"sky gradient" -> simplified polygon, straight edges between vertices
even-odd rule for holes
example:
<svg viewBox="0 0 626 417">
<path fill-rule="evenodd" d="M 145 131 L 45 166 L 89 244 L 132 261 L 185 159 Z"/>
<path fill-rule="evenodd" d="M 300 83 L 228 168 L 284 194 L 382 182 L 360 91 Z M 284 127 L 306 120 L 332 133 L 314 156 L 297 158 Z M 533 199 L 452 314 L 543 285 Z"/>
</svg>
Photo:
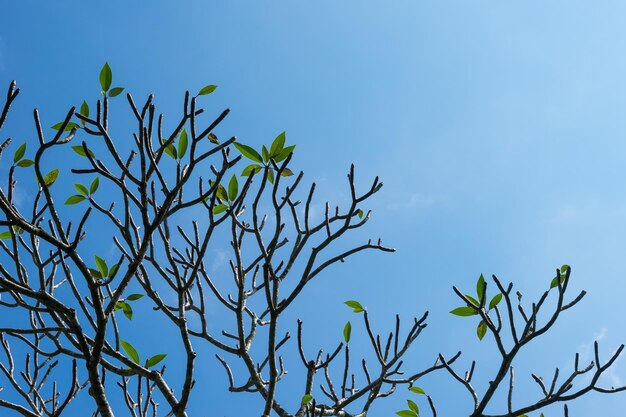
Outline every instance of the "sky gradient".
<svg viewBox="0 0 626 417">
<path fill-rule="evenodd" d="M 449 355 L 462 348 L 465 365 L 477 357 L 479 387 L 487 381 L 494 343 L 476 340 L 474 322 L 447 313 L 459 304 L 452 291 L 452 284 L 470 290 L 481 273 L 513 282 L 530 300 L 547 288 L 556 268 L 565 263 L 572 265 L 572 293 L 585 288 L 589 293 L 585 300 L 562 318 L 553 331 L 522 357 L 516 372 L 522 388 L 532 372 L 570 367 L 575 352 L 588 350 L 595 338 L 607 354 L 626 340 L 622 309 L 626 287 L 623 260 L 626 253 L 626 31 L 626 3 L 617 1 L 576 1 L 474 2 L 401 0 L 390 2 L 357 1 L 181 2 L 153 1 L 149 5 L 116 0 L 107 2 L 13 2 L 3 5 L 0 29 L 0 89 L 15 78 L 22 91 L 8 126 L 33 141 L 30 111 L 38 106 L 46 126 L 58 122 L 69 108 L 97 90 L 97 74 L 105 60 L 113 67 L 114 81 L 140 98 L 154 92 L 161 112 L 178 114 L 185 90 L 218 84 L 208 110 L 232 109 L 223 131 L 237 136 L 241 142 L 259 147 L 286 129 L 289 143 L 298 144 L 293 164 L 319 185 L 319 199 L 343 203 L 349 195 L 345 174 L 353 162 L 362 181 L 379 175 L 386 186 L 370 202 L 374 215 L 365 231 L 352 238 L 380 237 L 398 251 L 394 254 L 367 253 L 325 272 L 304 296 L 324 298 L 324 309 L 310 309 L 303 300 L 292 309 L 291 318 L 301 317 L 326 349 L 339 340 L 345 320 L 355 320 L 342 301 L 355 298 L 367 307 L 380 329 L 392 325 L 395 312 L 406 318 L 430 310 L 429 326 L 409 356 L 407 368 L 430 365 L 439 351 Z M 254 403 L 226 393 L 226 376 L 206 354 L 208 380 L 190 406 L 190 415 L 255 415 Z M 439 376 L 418 384 L 432 394 L 442 416 L 469 415 L 471 400 L 450 378 Z M 626 395 L 604 396 L 593 394 L 572 404 L 571 416 L 620 416 L 626 406 Z M 393 414 L 409 396 L 402 393 L 380 402 L 370 414 L 375 417 Z M 621 359 L 605 385 L 626 383 L 626 364 Z"/>
</svg>

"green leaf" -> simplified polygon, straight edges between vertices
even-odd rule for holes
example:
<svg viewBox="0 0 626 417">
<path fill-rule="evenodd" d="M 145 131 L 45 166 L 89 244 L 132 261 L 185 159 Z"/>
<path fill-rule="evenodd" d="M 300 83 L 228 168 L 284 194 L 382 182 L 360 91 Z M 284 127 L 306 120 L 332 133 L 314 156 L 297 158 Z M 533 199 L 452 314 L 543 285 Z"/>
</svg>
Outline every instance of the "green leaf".
<svg viewBox="0 0 626 417">
<path fill-rule="evenodd" d="M 396 414 L 401 417 L 418 417 L 418 416 L 414 411 L 410 410 L 403 410 L 396 412 Z"/>
<path fill-rule="evenodd" d="M 264 144 L 262 147 L 262 155 L 264 163 L 269 161 L 269 153 Z"/>
<path fill-rule="evenodd" d="M 344 302 L 348 307 L 352 308 L 354 313 L 359 313 L 364 311 L 364 309 L 361 304 L 357 301 L 353 300 L 349 300 Z"/>
<path fill-rule="evenodd" d="M 487 331 L 487 325 L 485 321 L 483 320 L 481 320 L 477 327 L 477 335 L 480 341 L 481 340 L 484 338 L 484 337 Z"/>
<path fill-rule="evenodd" d="M 79 203 L 85 200 L 85 197 L 81 195 L 72 195 L 66 200 L 64 204 L 67 205 L 74 205 Z"/>
<path fill-rule="evenodd" d="M 280 162 L 286 159 L 293 150 L 295 149 L 296 145 L 292 145 L 285 148 L 281 151 L 274 158 L 275 162 Z"/>
<path fill-rule="evenodd" d="M 131 305 L 127 303 L 124 302 L 122 306 L 122 309 L 123 313 L 128 320 L 132 320 L 133 315 L 133 311 Z"/>
<path fill-rule="evenodd" d="M 24 157 L 26 149 L 26 142 L 18 147 L 14 154 L 14 158 L 13 159 L 14 163 L 16 163 L 22 159 Z"/>
<path fill-rule="evenodd" d="M 83 101 L 80 108 L 79 114 L 85 117 L 89 117 L 90 111 L 89 112 L 89 107 L 86 101 Z M 83 124 L 85 123 L 83 120 Z"/>
<path fill-rule="evenodd" d="M 80 128 L 81 127 L 77 124 L 73 122 L 68 122 L 64 130 L 65 132 L 71 131 L 71 130 Z M 63 125 L 63 122 L 60 122 L 52 126 L 51 127 L 51 128 L 58 131 L 59 130 L 60 130 Z"/>
<path fill-rule="evenodd" d="M 562 285 L 566 278 L 566 274 L 562 274 L 559 276 L 554 277 L 552 281 L 551 282 L 550 289 L 554 288 L 559 286 L 559 280 Z M 560 276 L 560 280 L 559 278 Z"/>
<path fill-rule="evenodd" d="M 474 306 L 479 307 L 480 305 L 480 304 L 476 299 L 471 296 L 467 294 L 465 294 L 465 296 Z"/>
<path fill-rule="evenodd" d="M 219 199 L 222 201 L 228 201 L 228 196 L 226 192 L 226 189 L 220 184 L 219 183 L 216 194 L 218 199 Z"/>
<path fill-rule="evenodd" d="M 122 348 L 127 355 L 134 363 L 139 364 L 140 360 L 139 356 L 137 352 L 133 346 L 129 343 L 123 340 L 120 340 L 120 345 L 121 343 Z"/>
<path fill-rule="evenodd" d="M 133 301 L 141 299 L 143 296 L 144 298 L 144 294 L 141 294 L 136 293 L 132 294 L 127 297 L 126 296 L 126 300 L 131 301 Z"/>
<path fill-rule="evenodd" d="M 492 298 L 489 304 L 489 309 L 492 309 L 500 303 L 503 297 L 504 296 L 500 293 L 498 293 Z"/>
<path fill-rule="evenodd" d="M 301 405 L 305 405 L 309 403 L 313 398 L 314 397 L 310 394 L 306 394 L 302 397 L 301 401 Z"/>
<path fill-rule="evenodd" d="M 565 264 L 561 266 L 560 270 L 562 274 L 565 274 L 570 266 L 566 264 Z"/>
<path fill-rule="evenodd" d="M 281 171 L 281 176 L 285 177 L 289 176 L 293 176 L 294 175 L 292 171 L 288 168 L 284 168 L 282 172 Z"/>
<path fill-rule="evenodd" d="M 413 387 L 409 387 L 409 390 L 414 393 L 416 394 L 420 394 L 424 395 L 426 394 L 424 390 L 422 388 L 415 386 L 411 386 Z"/>
<path fill-rule="evenodd" d="M 88 268 L 89 271 L 91 275 L 94 279 L 99 280 L 103 278 L 102 274 L 97 270 L 92 268 Z"/>
<path fill-rule="evenodd" d="M 414 401 L 410 400 L 407 400 L 407 403 L 410 410 L 415 412 L 417 416 L 418 414 L 419 416 L 419 409 L 417 405 Z"/>
<path fill-rule="evenodd" d="M 45 186 L 49 187 L 52 186 L 57 179 L 59 174 L 59 169 L 54 169 L 44 176 L 43 181 Z"/>
<path fill-rule="evenodd" d="M 459 316 L 471 316 L 479 314 L 476 310 L 470 307 L 465 306 L 463 307 L 459 307 L 454 309 L 449 313 Z"/>
<path fill-rule="evenodd" d="M 286 138 L 286 132 L 283 131 L 283 132 L 278 135 L 273 142 L 270 148 L 269 154 L 270 158 L 276 157 L 283 150 Z"/>
<path fill-rule="evenodd" d="M 218 87 L 217 85 L 208 85 L 204 87 L 198 92 L 198 96 L 211 94 L 211 93 L 215 91 Z"/>
<path fill-rule="evenodd" d="M 104 92 L 106 93 L 109 89 L 111 85 L 112 79 L 112 72 L 108 62 L 107 62 L 101 69 L 99 78 L 101 87 Z"/>
<path fill-rule="evenodd" d="M 97 177 L 91 182 L 89 190 L 90 194 L 94 194 L 98 189 L 99 185 L 99 177 Z"/>
<path fill-rule="evenodd" d="M 254 164 L 252 164 L 248 166 L 243 170 L 241 175 L 244 176 L 249 176 L 257 173 L 262 170 L 262 166 Z"/>
<path fill-rule="evenodd" d="M 363 210 L 359 209 L 358 208 L 357 214 L 360 219 L 362 219 L 364 215 L 364 214 Z"/>
<path fill-rule="evenodd" d="M 270 184 L 274 184 L 274 171 L 273 169 L 269 169 L 267 173 L 267 180 L 268 180 Z"/>
<path fill-rule="evenodd" d="M 108 95 L 110 96 L 108 97 L 115 97 L 122 93 L 124 89 L 124 88 L 119 87 L 115 87 L 110 90 Z"/>
<path fill-rule="evenodd" d="M 103 259 L 96 255 L 95 254 L 95 259 L 96 265 L 102 277 L 104 277 L 108 276 L 108 267 L 106 263 Z"/>
<path fill-rule="evenodd" d="M 145 367 L 149 368 L 156 365 L 162 361 L 167 355 L 168 354 L 157 354 L 146 360 Z"/>
<path fill-rule="evenodd" d="M 347 300 L 349 301 L 344 301 L 344 304 L 351 308 L 353 313 L 359 313 L 365 310 L 362 305 L 358 301 L 352 300 Z"/>
<path fill-rule="evenodd" d="M 235 142 L 233 145 L 241 154 L 247 158 L 259 163 L 263 162 L 262 156 L 258 154 L 258 152 L 251 147 L 240 143 Z"/>
<path fill-rule="evenodd" d="M 223 204 L 220 204 L 213 207 L 213 214 L 216 215 L 225 212 L 228 208 L 227 206 Z"/>
<path fill-rule="evenodd" d="M 29 159 L 24 159 L 20 161 L 17 164 L 18 167 L 28 167 L 33 165 L 34 163 L 35 162 Z"/>
<path fill-rule="evenodd" d="M 234 201 L 236 199 L 238 192 L 238 183 L 236 175 L 232 175 L 231 180 L 229 181 L 228 190 L 228 196 L 230 201 Z"/>
<path fill-rule="evenodd" d="M 477 282 L 476 288 L 478 299 L 481 303 L 482 302 L 485 295 L 484 293 L 485 287 L 484 289 L 485 280 L 482 274 L 481 274 Z"/>
<path fill-rule="evenodd" d="M 114 307 L 114 311 L 118 311 L 122 309 L 123 307 L 124 302 L 123 301 L 120 301 L 116 302 L 116 303 Z"/>
<path fill-rule="evenodd" d="M 344 327 L 343 334 L 345 342 L 347 343 L 350 341 L 351 333 L 351 324 L 349 320 Z"/>
<path fill-rule="evenodd" d="M 11 239 L 12 235 L 10 230 L 6 230 L 8 231 L 1 232 L 0 235 L 0 239 L 3 240 Z"/>
<path fill-rule="evenodd" d="M 109 269 L 109 271 L 108 276 L 111 277 L 115 276 L 116 273 L 118 269 L 120 264 L 113 264 Z"/>
<path fill-rule="evenodd" d="M 176 149 L 173 144 L 171 144 L 166 147 L 165 146 L 164 152 L 172 158 L 176 160 L 177 159 L 177 153 Z"/>
<path fill-rule="evenodd" d="M 181 132 L 178 144 L 178 156 L 181 160 L 182 159 L 186 152 L 188 144 L 188 137 L 187 133 L 185 129 L 184 128 L 182 132 Z"/>
<path fill-rule="evenodd" d="M 79 183 L 75 183 L 74 186 L 75 188 L 79 193 L 80 194 L 84 196 L 87 196 L 89 193 L 88 188 L 83 185 Z"/>
<path fill-rule="evenodd" d="M 75 145 L 77 146 L 72 146 L 72 149 L 79 155 L 85 157 L 87 157 L 82 145 Z M 95 158 L 95 156 L 93 152 L 91 150 L 87 149 L 89 153 L 89 155 L 93 158 Z"/>
</svg>

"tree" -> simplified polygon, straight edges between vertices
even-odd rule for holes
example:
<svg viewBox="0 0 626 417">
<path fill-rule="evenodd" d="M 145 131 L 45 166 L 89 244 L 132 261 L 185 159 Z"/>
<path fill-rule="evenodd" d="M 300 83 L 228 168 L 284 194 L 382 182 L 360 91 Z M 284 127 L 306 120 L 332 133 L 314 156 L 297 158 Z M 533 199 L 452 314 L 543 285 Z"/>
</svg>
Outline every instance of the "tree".
<svg viewBox="0 0 626 417">
<path fill-rule="evenodd" d="M 303 173 L 295 174 L 290 167 L 295 145 L 287 145 L 284 131 L 260 151 L 230 138 L 222 141 L 213 132 L 228 114 L 228 109 L 201 128 L 201 101 L 218 87 L 209 84 L 194 95 L 185 93 L 182 115 L 169 130 L 162 115 L 157 115 L 152 95 L 139 107 L 129 93 L 126 97 L 137 127 L 131 142 L 121 142 L 109 127 L 109 107 L 125 89 L 112 86 L 112 71 L 107 63 L 100 73 L 101 98 L 95 102 L 95 113 L 86 101 L 68 111 L 64 120 L 52 126 L 52 139 L 45 134 L 37 110 L 33 112 L 39 143 L 13 145 L 10 137 L 0 145 L 0 157 L 14 147 L 4 187 L 0 191 L 0 257 L 0 341 L 4 355 L 0 360 L 0 409 L 22 416 L 61 416 L 78 397 L 92 396 L 93 416 L 184 416 L 197 378 L 197 349 L 211 349 L 223 367 L 230 392 L 258 393 L 264 404 L 259 416 L 365 416 L 373 403 L 404 386 L 407 394 L 423 396 L 429 414 L 436 415 L 435 401 L 417 384 L 422 376 L 445 370 L 469 391 L 474 405 L 468 416 L 518 416 L 582 396 L 589 391 L 616 392 L 625 388 L 599 388 L 597 379 L 617 360 L 623 345 L 602 365 L 596 342 L 594 361 L 588 366 L 575 359 L 574 370 L 564 379 L 557 369 L 550 383 L 532 374 L 544 395 L 521 406 L 512 405 L 513 361 L 520 350 L 552 327 L 561 313 L 583 299 L 584 292 L 568 302 L 566 296 L 571 269 L 565 265 L 557 271 L 549 289 L 529 308 L 512 299 L 512 284 L 505 286 L 493 275 L 496 291 L 488 298 L 486 279 L 479 277 L 475 297 L 453 288 L 463 304 L 451 312 L 457 316 L 478 317 L 477 337 L 491 336 L 501 356 L 487 391 L 480 393 L 472 387 L 475 362 L 463 377 L 455 369 L 460 353 L 436 358 L 420 370 L 403 370 L 403 359 L 426 326 L 427 312 L 404 327 L 398 315 L 389 333 L 377 334 L 364 307 L 354 299 L 344 303 L 362 320 L 376 364 L 372 366 L 363 359 L 354 366 L 350 345 L 352 323 L 345 323 L 343 339 L 333 351 L 311 356 L 303 342 L 304 324 L 298 320 L 295 344 L 280 319 L 319 273 L 353 255 L 367 250 L 394 252 L 378 239 L 347 247 L 348 233 L 365 225 L 370 217 L 365 203 L 383 186 L 377 177 L 365 191 L 357 189 L 354 165 L 348 172 L 350 203 L 344 210 L 326 203 L 323 214 L 314 215 L 315 182 L 302 193 Z M 121 322 L 134 319 L 134 304 L 149 301 L 160 324 L 175 327 L 181 348 L 178 352 L 145 351 L 134 345 Z M 296 399 L 285 397 L 278 389 L 286 371 L 282 354 L 290 346 L 304 368 L 303 393 Z M 215 278 L 210 270 L 208 250 L 216 246 L 229 249 L 230 282 Z M 508 401 L 503 410 L 488 415 L 486 409 L 501 386 L 508 386 Z M 175 387 L 165 365 L 174 354 L 182 365 L 182 377 Z M 207 312 L 217 304 L 233 318 L 227 323 L 211 323 Z M 12 82 L 0 118 L 0 130 L 19 91 Z M 16 200 L 18 181 L 34 194 L 28 207 Z M 415 397 L 397 415 L 414 417 L 420 414 Z M 583 373 L 593 376 L 581 386 L 574 384 Z M 107 253 L 104 244 L 114 243 L 115 254 Z M 70 175 L 78 180 L 69 193 Z M 545 317 L 550 297 L 554 305 Z"/>
</svg>

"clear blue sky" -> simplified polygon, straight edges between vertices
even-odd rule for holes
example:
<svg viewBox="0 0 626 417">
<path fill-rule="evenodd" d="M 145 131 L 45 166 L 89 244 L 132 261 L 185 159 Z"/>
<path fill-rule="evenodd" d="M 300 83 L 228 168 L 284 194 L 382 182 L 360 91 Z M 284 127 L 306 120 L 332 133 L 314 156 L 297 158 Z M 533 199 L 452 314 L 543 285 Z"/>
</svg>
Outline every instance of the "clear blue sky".
<svg viewBox="0 0 626 417">
<path fill-rule="evenodd" d="M 573 267 L 573 289 L 588 289 L 588 297 L 518 363 L 517 378 L 521 385 L 531 371 L 571 366 L 570 357 L 599 337 L 606 353 L 626 340 L 626 329 L 622 315 L 626 277 L 622 263 L 626 250 L 626 3 L 618 1 L 389 1 L 287 1 L 255 2 L 158 1 L 150 2 L 8 2 L 2 6 L 0 32 L 0 86 L 15 78 L 23 92 L 13 112 L 18 121 L 29 124 L 31 108 L 38 106 L 47 125 L 58 121 L 70 105 L 76 105 L 97 88 L 97 73 L 106 60 L 114 70 L 114 81 L 141 97 L 153 91 L 165 112 L 179 111 L 183 91 L 212 83 L 221 86 L 211 97 L 216 106 L 233 108 L 224 129 L 251 146 L 269 142 L 282 129 L 298 147 L 294 163 L 320 184 L 320 197 L 342 202 L 349 192 L 342 182 L 352 161 L 361 177 L 380 176 L 386 185 L 370 204 L 375 214 L 366 233 L 398 248 L 397 253 L 360 256 L 327 272 L 307 291 L 307 297 L 327 297 L 322 309 L 313 310 L 303 301 L 291 315 L 303 318 L 310 332 L 324 335 L 314 342 L 327 347 L 340 338 L 344 321 L 355 319 L 341 303 L 354 297 L 367 306 L 379 327 L 390 326 L 396 312 L 407 318 L 431 310 L 430 325 L 406 365 L 420 368 L 432 362 L 437 351 L 449 354 L 462 347 L 465 358 L 483 358 L 476 377 L 484 384 L 493 346 L 487 341 L 477 342 L 471 321 L 453 317 L 447 312 L 457 305 L 451 285 L 472 288 L 480 272 L 513 281 L 531 298 L 547 287 L 555 268 L 566 262 Z M 190 415 L 255 415 L 247 396 L 228 397 L 225 376 L 207 354 L 204 370 L 212 382 L 196 386 Z M 442 416 L 468 415 L 470 400 L 449 378 L 433 378 L 420 383 L 436 399 Z M 571 416 L 622 416 L 626 397 L 592 395 L 573 404 Z M 372 416 L 392 415 L 408 396 L 401 394 L 378 405 Z M 607 385 L 626 381 L 626 362 L 620 361 Z M 23 129 L 25 141 L 34 139 L 34 129 Z"/>
</svg>

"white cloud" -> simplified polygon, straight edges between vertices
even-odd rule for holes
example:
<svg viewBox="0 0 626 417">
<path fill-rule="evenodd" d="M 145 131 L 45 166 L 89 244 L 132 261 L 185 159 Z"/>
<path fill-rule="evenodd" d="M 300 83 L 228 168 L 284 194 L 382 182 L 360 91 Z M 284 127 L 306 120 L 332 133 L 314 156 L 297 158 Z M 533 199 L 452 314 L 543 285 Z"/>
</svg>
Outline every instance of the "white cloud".
<svg viewBox="0 0 626 417">
<path fill-rule="evenodd" d="M 396 211 L 401 211 L 406 209 L 415 208 L 424 208 L 432 206 L 434 202 L 434 198 L 430 195 L 426 195 L 418 193 L 412 193 L 408 199 L 404 201 L 390 202 L 387 207 L 389 210 Z"/>
<path fill-rule="evenodd" d="M 579 367 L 582 368 L 586 367 L 590 362 L 595 360 L 594 347 L 595 342 L 599 343 L 607 338 L 608 328 L 602 328 L 601 330 L 593 335 L 592 340 L 587 343 L 580 345 L 578 349 L 580 353 L 580 358 Z M 607 387 L 617 387 L 622 385 L 622 378 L 618 375 L 616 365 L 619 360 L 619 358 L 608 370 L 603 373 L 600 382 Z M 579 381 L 586 384 L 589 383 L 593 375 L 594 370 L 592 369 Z M 616 349 L 608 350 L 604 349 L 605 352 L 604 359 L 601 355 L 600 360 L 605 362 L 614 353 Z"/>
</svg>

